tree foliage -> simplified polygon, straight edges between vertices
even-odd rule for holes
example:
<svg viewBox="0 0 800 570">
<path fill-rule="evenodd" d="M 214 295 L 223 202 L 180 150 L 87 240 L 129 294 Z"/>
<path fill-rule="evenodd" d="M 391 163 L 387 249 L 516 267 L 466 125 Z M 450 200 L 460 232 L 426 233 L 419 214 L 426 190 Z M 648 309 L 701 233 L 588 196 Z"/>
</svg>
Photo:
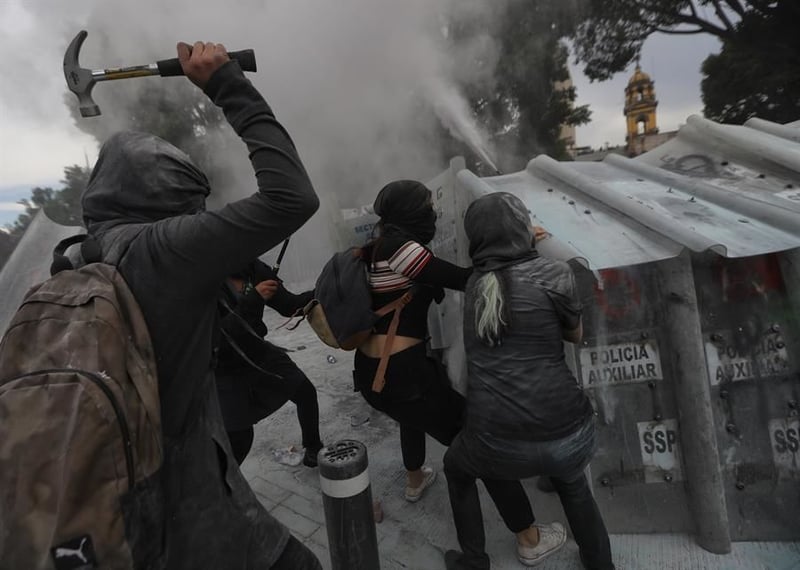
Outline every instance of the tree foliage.
<svg viewBox="0 0 800 570">
<path fill-rule="evenodd" d="M 36 187 L 32 189 L 30 198 L 26 198 L 19 201 L 25 207 L 25 211 L 17 217 L 10 229 L 10 235 L 16 239 L 20 239 L 39 210 L 43 209 L 50 219 L 59 224 L 73 226 L 81 226 L 81 213 L 80 198 L 88 182 L 90 171 L 88 167 L 74 165 L 64 168 L 64 178 L 61 182 L 62 186 L 58 191 L 48 187 Z"/>
<path fill-rule="evenodd" d="M 34 187 L 31 191 L 31 197 L 18 201 L 26 208 L 8 228 L 8 232 L 0 231 L 0 269 L 4 265 L 39 210 L 43 209 L 50 219 L 62 225 L 75 226 L 81 225 L 81 215 L 80 198 L 89 180 L 90 171 L 88 167 L 74 165 L 64 168 L 64 178 L 61 182 L 62 188 L 55 190 L 49 187 Z"/>
<path fill-rule="evenodd" d="M 702 87 L 706 115 L 717 121 L 740 122 L 756 114 L 762 118 L 780 122 L 798 118 L 800 95 L 797 79 L 800 75 L 800 36 L 797 32 L 797 23 L 800 19 L 800 3 L 796 0 L 588 0 L 581 23 L 573 34 L 576 58 L 585 65 L 584 72 L 593 80 L 604 80 L 625 69 L 640 55 L 644 41 L 654 33 L 678 35 L 708 34 L 717 37 L 722 43 L 721 53 L 708 57 L 701 68 L 705 76 Z"/>
<path fill-rule="evenodd" d="M 786 123 L 800 119 L 800 30 L 800 12 L 792 18 L 792 10 L 784 6 L 765 17 L 744 19 L 738 26 L 736 34 L 724 40 L 720 53 L 711 55 L 703 62 L 702 95 L 705 115 L 715 121 L 739 124 L 754 116 L 780 123 Z"/>
<path fill-rule="evenodd" d="M 567 65 L 568 51 L 561 39 L 570 34 L 576 25 L 574 0 L 509 0 L 496 6 L 501 12 L 493 21 L 489 33 L 494 40 L 497 51 L 493 60 L 495 67 L 492 80 L 464 85 L 464 89 L 472 104 L 477 120 L 491 135 L 491 142 L 499 157 L 502 171 L 521 169 L 531 157 L 542 152 L 558 158 L 566 158 L 566 147 L 560 137 L 562 125 L 578 125 L 588 122 L 590 114 L 587 106 L 575 106 L 576 92 L 574 87 L 559 87 L 559 83 L 570 79 Z M 474 36 L 476 29 L 484 29 L 485 21 L 481 16 L 454 21 L 451 30 L 453 49 L 460 49 L 460 39 Z M 476 66 L 486 65 L 493 58 L 480 52 L 472 64 Z"/>
</svg>

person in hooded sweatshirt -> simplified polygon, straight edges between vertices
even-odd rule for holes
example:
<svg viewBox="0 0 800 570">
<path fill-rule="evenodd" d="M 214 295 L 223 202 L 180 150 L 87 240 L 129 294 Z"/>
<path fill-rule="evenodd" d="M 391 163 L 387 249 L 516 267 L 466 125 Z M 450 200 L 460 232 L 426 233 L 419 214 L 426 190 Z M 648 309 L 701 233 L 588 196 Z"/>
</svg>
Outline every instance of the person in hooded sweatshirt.
<svg viewBox="0 0 800 570">
<path fill-rule="evenodd" d="M 292 141 L 265 101 L 221 44 L 178 44 L 178 56 L 186 76 L 220 108 L 248 149 L 258 188 L 252 195 L 211 212 L 204 209 L 210 189 L 207 178 L 182 151 L 153 135 L 126 131 L 110 137 L 102 147 L 82 201 L 84 224 L 102 248 L 102 260 L 116 265 L 137 300 L 149 328 L 158 369 L 164 452 L 163 465 L 152 484 L 133 491 L 132 501 L 142 509 L 162 509 L 153 524 L 127 530 L 137 534 L 133 555 L 141 568 L 195 569 L 320 569 L 318 559 L 262 507 L 237 467 L 223 425 L 212 369 L 212 351 L 219 290 L 226 277 L 281 242 L 305 223 L 318 208 L 318 199 Z"/>
<path fill-rule="evenodd" d="M 240 466 L 251 449 L 254 437 L 253 425 L 272 414 L 289 401 L 294 402 L 301 431 L 304 451 L 303 464 L 312 468 L 317 466 L 317 456 L 323 446 L 319 431 L 319 407 L 316 388 L 309 378 L 292 360 L 285 349 L 273 344 L 264 338 L 269 331 L 262 318 L 266 305 L 285 317 L 293 317 L 314 298 L 313 290 L 297 294 L 290 292 L 279 278 L 275 270 L 259 260 L 255 261 L 228 277 L 220 293 L 220 326 L 222 334 L 220 341 L 216 371 L 217 389 L 224 422 L 235 459 Z"/>
<path fill-rule="evenodd" d="M 464 306 L 464 344 L 467 357 L 468 381 L 464 427 L 444 456 L 444 467 L 458 539 L 462 552 L 451 550 L 445 556 L 447 570 L 490 569 L 475 478 L 506 480 L 519 496 L 512 509 L 497 505 L 509 530 L 516 534 L 518 559 L 525 565 L 537 564 L 561 548 L 567 538 L 561 523 L 536 524 L 532 508 L 518 480 L 539 475 L 549 476 L 559 496 L 585 568 L 595 570 L 613 570 L 608 534 L 584 473 L 596 447 L 594 415 L 590 402 L 566 364 L 563 341 L 578 343 L 582 337 L 581 312 L 574 276 L 567 264 L 540 257 L 535 249 L 533 228 L 527 208 L 517 196 L 502 192 L 485 195 L 469 205 L 463 222 L 475 271 L 466 286 Z"/>
<path fill-rule="evenodd" d="M 373 309 L 377 310 L 409 292 L 413 293 L 411 300 L 401 311 L 396 337 L 391 344 L 382 388 L 375 382 L 393 313 L 388 314 L 377 323 L 368 341 L 359 347 L 354 358 L 354 387 L 372 407 L 388 415 L 399 423 L 402 461 L 408 474 L 404 495 L 407 501 L 416 503 L 435 480 L 437 472 L 424 465 L 426 453 L 426 433 L 448 446 L 461 428 L 464 405 L 464 398 L 452 388 L 444 367 L 437 361 L 427 356 L 426 343 L 428 336 L 427 314 L 432 301 L 440 302 L 444 296 L 444 288 L 463 290 L 473 268 L 463 268 L 436 257 L 427 246 L 436 233 L 436 218 L 430 190 L 419 181 L 399 180 L 388 184 L 378 193 L 373 208 L 380 219 L 377 225 L 378 237 L 365 247 L 369 262 L 368 277 L 372 292 Z M 505 481 L 485 479 L 484 484 L 501 512 L 509 512 L 519 497 Z"/>
</svg>

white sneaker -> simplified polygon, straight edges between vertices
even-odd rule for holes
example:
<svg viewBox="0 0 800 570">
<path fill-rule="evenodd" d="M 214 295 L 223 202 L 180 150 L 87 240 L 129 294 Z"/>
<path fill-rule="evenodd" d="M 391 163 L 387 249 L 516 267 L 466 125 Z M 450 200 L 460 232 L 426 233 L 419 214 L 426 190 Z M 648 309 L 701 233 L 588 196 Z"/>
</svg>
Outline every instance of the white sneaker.
<svg viewBox="0 0 800 570">
<path fill-rule="evenodd" d="M 517 552 L 519 561 L 524 565 L 529 566 L 534 566 L 547 558 L 552 554 L 558 551 L 566 543 L 566 530 L 558 521 L 553 523 L 541 525 L 538 524 L 534 525 L 539 531 L 539 543 L 534 547 L 527 546 L 517 543 Z"/>
<path fill-rule="evenodd" d="M 426 466 L 421 467 L 424 477 L 422 483 L 417 487 L 406 486 L 405 493 L 405 500 L 412 503 L 420 500 L 425 490 L 433 484 L 436 479 L 437 472 Z"/>
</svg>

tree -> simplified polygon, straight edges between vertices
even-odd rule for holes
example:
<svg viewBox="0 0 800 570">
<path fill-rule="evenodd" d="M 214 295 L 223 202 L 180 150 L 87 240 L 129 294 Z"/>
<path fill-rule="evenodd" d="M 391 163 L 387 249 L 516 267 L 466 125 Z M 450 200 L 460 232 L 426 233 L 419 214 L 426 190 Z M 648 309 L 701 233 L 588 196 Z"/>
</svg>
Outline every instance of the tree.
<svg viewBox="0 0 800 570">
<path fill-rule="evenodd" d="M 19 240 L 39 210 L 43 208 L 50 219 L 62 225 L 77 226 L 81 224 L 81 215 L 80 198 L 88 182 L 90 172 L 89 168 L 76 165 L 64 168 L 64 178 L 61 182 L 63 186 L 58 191 L 48 187 L 36 187 L 31 190 L 31 197 L 18 201 L 25 206 L 25 212 L 19 215 L 11 227 L 9 234 L 15 242 Z"/>
<path fill-rule="evenodd" d="M 44 209 L 49 218 L 62 225 L 75 226 L 81 225 L 81 213 L 80 198 L 87 185 L 91 171 L 88 166 L 84 167 L 74 165 L 64 168 L 64 178 L 61 182 L 62 188 L 58 190 L 47 187 L 33 187 L 30 198 L 23 199 L 18 202 L 25 206 L 25 211 L 18 216 L 7 232 L 0 230 L 0 269 L 4 265 L 39 210 Z"/>
<path fill-rule="evenodd" d="M 17 217 L 10 229 L 11 236 L 17 241 L 21 238 L 37 213 L 40 209 L 53 200 L 54 190 L 49 187 L 36 187 L 31 190 L 31 197 L 19 200 L 18 203 L 25 206 L 25 211 Z"/>
<path fill-rule="evenodd" d="M 19 200 L 19 203 L 25 206 L 25 211 L 19 215 L 11 226 L 7 226 L 8 232 L 4 231 L 0 231 L 0 270 L 11 255 L 17 244 L 22 237 L 38 211 L 47 204 L 53 200 L 54 192 L 52 188 L 36 187 L 32 189 L 30 198 Z"/>
<path fill-rule="evenodd" d="M 578 125 L 588 122 L 590 114 L 587 106 L 575 107 L 576 92 L 574 87 L 558 87 L 569 78 L 567 63 L 568 52 L 561 39 L 571 33 L 576 25 L 574 3 L 564 0 L 509 0 L 498 7 L 502 11 L 489 31 L 498 47 L 495 72 L 491 80 L 464 85 L 464 89 L 472 103 L 477 119 L 491 135 L 491 141 L 501 161 L 501 170 L 519 170 L 532 157 L 542 152 L 558 158 L 566 158 L 566 147 L 560 137 L 562 125 Z M 461 41 L 472 37 L 486 25 L 484 14 L 452 22 L 452 45 L 454 50 L 461 49 Z M 489 65 L 490 54 L 477 53 L 473 66 Z"/>
<path fill-rule="evenodd" d="M 581 23 L 573 35 L 576 59 L 585 64 L 584 73 L 593 80 L 604 80 L 625 69 L 640 54 L 644 41 L 654 33 L 678 35 L 709 34 L 720 39 L 722 46 L 721 54 L 709 56 L 701 68 L 705 76 L 702 87 L 706 115 L 715 120 L 739 122 L 757 114 L 762 118 L 779 122 L 797 118 L 800 105 L 800 92 L 797 79 L 800 75 L 800 36 L 795 29 L 800 17 L 800 3 L 796 0 L 587 0 Z"/>
<path fill-rule="evenodd" d="M 786 123 L 800 119 L 800 34 L 797 30 L 797 20 L 793 20 L 779 10 L 768 17 L 747 19 L 740 22 L 736 35 L 724 41 L 720 53 L 711 55 L 703 62 L 702 96 L 704 104 L 704 114 L 713 120 L 730 123 L 741 123 L 754 116 L 780 123 Z"/>
</svg>

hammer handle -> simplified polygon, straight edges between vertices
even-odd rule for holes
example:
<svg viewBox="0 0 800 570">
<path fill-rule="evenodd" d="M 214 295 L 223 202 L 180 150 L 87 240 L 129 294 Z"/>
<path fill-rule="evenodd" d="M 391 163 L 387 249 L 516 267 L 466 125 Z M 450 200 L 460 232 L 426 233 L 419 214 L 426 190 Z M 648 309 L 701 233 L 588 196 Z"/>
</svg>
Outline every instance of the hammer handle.
<svg viewBox="0 0 800 570">
<path fill-rule="evenodd" d="M 252 48 L 240 51 L 228 52 L 230 58 L 238 61 L 243 71 L 257 72 L 257 69 L 255 56 Z M 176 57 L 171 59 L 161 60 L 156 63 L 160 75 L 164 77 L 171 76 L 182 76 L 184 73 L 179 61 Z"/>
</svg>

